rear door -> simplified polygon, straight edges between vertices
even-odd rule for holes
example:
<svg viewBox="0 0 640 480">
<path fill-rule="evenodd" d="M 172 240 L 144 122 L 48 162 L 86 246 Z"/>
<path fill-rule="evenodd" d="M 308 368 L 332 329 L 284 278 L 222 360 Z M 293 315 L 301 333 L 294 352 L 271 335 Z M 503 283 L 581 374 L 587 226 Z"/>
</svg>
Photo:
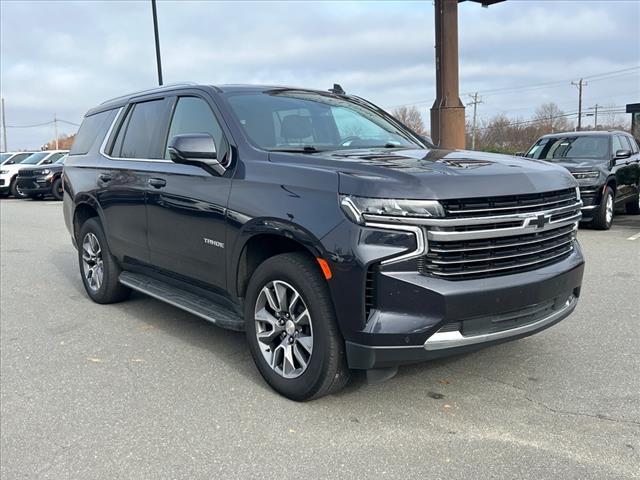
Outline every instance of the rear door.
<svg viewBox="0 0 640 480">
<path fill-rule="evenodd" d="M 616 204 L 625 204 L 631 196 L 635 193 L 636 189 L 635 167 L 633 155 L 628 158 L 615 159 L 615 153 L 619 150 L 629 150 L 633 152 L 632 147 L 628 141 L 626 136 L 621 134 L 614 134 L 612 144 L 612 153 L 614 157 L 614 170 L 616 177 L 617 187 Z"/>
<path fill-rule="evenodd" d="M 172 115 L 164 146 L 164 167 L 154 173 L 147 186 L 148 241 L 151 263 L 163 269 L 225 290 L 226 207 L 231 186 L 230 170 L 225 176 L 218 176 L 198 166 L 172 163 L 166 148 L 167 141 L 175 135 L 193 133 L 209 133 L 214 139 L 219 160 L 223 161 L 229 153 L 229 144 L 214 111 L 214 105 L 207 97 L 194 91 L 174 98 L 172 104 Z"/>
<path fill-rule="evenodd" d="M 102 163 L 95 180 L 100 204 L 103 210 L 106 223 L 106 231 L 111 250 L 119 257 L 129 261 L 149 262 L 149 253 L 147 241 L 147 224 L 145 199 L 148 179 L 154 176 L 156 171 L 161 170 L 166 163 L 163 157 L 164 141 L 169 115 L 170 100 L 164 96 L 159 98 L 149 98 L 131 103 L 121 112 L 120 119 L 103 154 L 109 160 Z"/>
</svg>

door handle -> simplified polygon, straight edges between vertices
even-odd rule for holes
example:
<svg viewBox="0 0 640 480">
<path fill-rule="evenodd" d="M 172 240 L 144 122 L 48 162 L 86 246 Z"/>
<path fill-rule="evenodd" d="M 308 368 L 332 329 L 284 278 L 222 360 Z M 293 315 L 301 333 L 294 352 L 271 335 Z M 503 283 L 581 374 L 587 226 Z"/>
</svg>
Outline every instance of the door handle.
<svg viewBox="0 0 640 480">
<path fill-rule="evenodd" d="M 147 183 L 157 189 L 162 188 L 166 186 L 166 180 L 159 178 L 150 178 Z"/>
<path fill-rule="evenodd" d="M 107 183 L 111 181 L 113 177 L 112 176 L 111 174 L 110 174 L 103 173 L 98 175 L 98 179 L 102 182 Z"/>
</svg>

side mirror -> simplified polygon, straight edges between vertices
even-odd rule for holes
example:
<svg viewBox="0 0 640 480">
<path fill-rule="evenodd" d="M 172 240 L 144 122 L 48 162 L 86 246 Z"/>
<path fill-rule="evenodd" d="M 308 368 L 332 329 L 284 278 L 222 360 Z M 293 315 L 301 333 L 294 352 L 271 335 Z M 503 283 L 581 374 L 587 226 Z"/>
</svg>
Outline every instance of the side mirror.
<svg viewBox="0 0 640 480">
<path fill-rule="evenodd" d="M 625 149 L 621 149 L 616 151 L 614 159 L 622 159 L 629 158 L 632 154 L 633 153 L 629 150 Z"/>
<path fill-rule="evenodd" d="M 16 163 L 12 160 L 9 160 L 5 162 L 4 165 L 11 165 Z"/>
<path fill-rule="evenodd" d="M 215 143 L 213 138 L 210 134 L 204 133 L 195 133 L 191 134 L 183 134 L 174 136 L 170 141 L 168 145 L 168 149 L 171 160 L 176 163 L 187 164 L 210 167 L 219 175 L 223 175 L 226 170 L 220 163 L 217 158 L 217 153 Z"/>
</svg>

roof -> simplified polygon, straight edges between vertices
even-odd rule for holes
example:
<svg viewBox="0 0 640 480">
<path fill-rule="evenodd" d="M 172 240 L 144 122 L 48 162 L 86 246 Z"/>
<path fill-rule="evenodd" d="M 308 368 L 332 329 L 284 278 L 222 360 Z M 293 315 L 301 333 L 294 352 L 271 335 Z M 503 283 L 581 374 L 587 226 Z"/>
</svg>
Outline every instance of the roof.
<svg viewBox="0 0 640 480">
<path fill-rule="evenodd" d="M 218 85 L 200 84 L 192 82 L 183 82 L 181 83 L 172 84 L 152 88 L 134 92 L 110 99 L 89 110 L 86 115 L 91 115 L 95 113 L 120 107 L 124 105 L 132 99 L 139 96 L 163 92 L 169 92 L 176 89 L 192 87 L 201 87 L 212 88 L 222 93 L 253 92 L 258 92 L 279 89 L 287 89 L 314 92 L 321 92 L 326 94 L 330 94 L 329 90 L 322 90 L 280 85 L 260 85 L 238 84 L 228 84 Z"/>
<path fill-rule="evenodd" d="M 543 135 L 543 137 L 553 137 L 576 136 L 605 136 L 609 135 L 613 133 L 621 133 L 626 134 L 627 132 L 616 130 L 592 130 L 590 131 L 575 131 L 563 132 L 548 134 Z"/>
</svg>

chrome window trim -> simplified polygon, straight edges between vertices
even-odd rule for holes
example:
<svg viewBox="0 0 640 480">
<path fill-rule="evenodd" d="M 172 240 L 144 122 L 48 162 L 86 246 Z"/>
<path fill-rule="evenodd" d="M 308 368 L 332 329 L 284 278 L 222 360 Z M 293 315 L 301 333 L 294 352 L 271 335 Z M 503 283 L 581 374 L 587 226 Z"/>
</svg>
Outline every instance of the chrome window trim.
<svg viewBox="0 0 640 480">
<path fill-rule="evenodd" d="M 498 340 L 534 331 L 544 327 L 569 314 L 574 309 L 577 304 L 577 297 L 571 295 L 562 308 L 546 317 L 529 324 L 498 332 L 469 336 L 462 335 L 460 331 L 438 332 L 429 337 L 423 346 L 425 350 L 438 350 L 459 347 Z"/>
<path fill-rule="evenodd" d="M 134 158 L 114 157 L 106 153 L 107 144 L 116 125 L 118 124 L 125 109 L 124 107 L 120 107 L 116 115 L 109 128 L 100 148 L 99 153 L 104 157 L 110 160 L 117 161 L 124 161 L 147 162 L 166 163 L 170 163 L 172 160 L 160 159 Z"/>
</svg>

